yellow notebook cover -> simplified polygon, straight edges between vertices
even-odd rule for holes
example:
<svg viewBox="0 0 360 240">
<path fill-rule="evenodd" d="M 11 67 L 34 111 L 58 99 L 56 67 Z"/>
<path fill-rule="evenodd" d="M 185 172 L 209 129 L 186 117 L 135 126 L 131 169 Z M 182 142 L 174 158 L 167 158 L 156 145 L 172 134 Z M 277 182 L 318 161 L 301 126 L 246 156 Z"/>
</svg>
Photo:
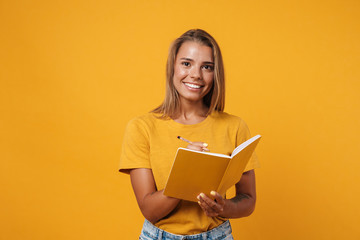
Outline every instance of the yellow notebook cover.
<svg viewBox="0 0 360 240">
<path fill-rule="evenodd" d="M 238 182 L 261 137 L 259 134 L 241 144 L 233 151 L 231 156 L 207 152 L 196 151 L 184 148 L 178 148 L 173 165 L 164 190 L 164 195 L 190 201 L 198 202 L 196 197 L 202 192 L 210 196 L 210 191 L 215 190 L 224 196 L 226 190 Z"/>
</svg>

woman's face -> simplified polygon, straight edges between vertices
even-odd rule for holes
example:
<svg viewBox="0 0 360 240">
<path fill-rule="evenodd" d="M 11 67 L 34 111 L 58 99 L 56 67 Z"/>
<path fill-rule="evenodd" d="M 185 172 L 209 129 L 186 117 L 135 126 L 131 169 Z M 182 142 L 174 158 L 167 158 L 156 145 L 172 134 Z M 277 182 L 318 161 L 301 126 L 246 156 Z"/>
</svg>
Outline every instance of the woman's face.
<svg viewBox="0 0 360 240">
<path fill-rule="evenodd" d="M 182 44 L 178 51 L 175 61 L 173 81 L 174 85 L 176 89 L 179 94 L 181 100 L 185 100 L 189 101 L 194 102 L 202 101 L 203 97 L 209 92 L 213 84 L 214 74 L 214 62 L 211 48 L 205 45 L 200 44 L 196 42 L 191 41 L 187 41 Z"/>
</svg>

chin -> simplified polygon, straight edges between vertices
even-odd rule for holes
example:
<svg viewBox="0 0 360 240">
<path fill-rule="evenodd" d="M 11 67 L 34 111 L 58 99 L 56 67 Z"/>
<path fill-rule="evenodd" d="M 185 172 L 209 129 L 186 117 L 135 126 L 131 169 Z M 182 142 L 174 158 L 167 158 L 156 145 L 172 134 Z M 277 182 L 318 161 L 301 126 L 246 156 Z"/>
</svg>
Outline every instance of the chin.
<svg viewBox="0 0 360 240">
<path fill-rule="evenodd" d="M 194 102 L 203 101 L 203 97 L 199 96 L 184 96 L 183 98 L 188 101 Z"/>
</svg>

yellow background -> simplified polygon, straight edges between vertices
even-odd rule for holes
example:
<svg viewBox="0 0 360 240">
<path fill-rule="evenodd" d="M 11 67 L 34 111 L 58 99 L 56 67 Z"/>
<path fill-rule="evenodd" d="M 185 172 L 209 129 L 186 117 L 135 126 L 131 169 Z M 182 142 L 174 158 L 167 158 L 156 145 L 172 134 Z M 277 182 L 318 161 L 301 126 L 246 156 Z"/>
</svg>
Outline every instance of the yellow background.
<svg viewBox="0 0 360 240">
<path fill-rule="evenodd" d="M 216 38 L 223 52 L 227 81 L 226 111 L 242 117 L 248 124 L 253 134 L 262 134 L 263 138 L 257 149 L 263 167 L 256 171 L 258 199 L 256 210 L 252 216 L 232 221 L 235 239 L 359 239 L 360 201 L 359 175 L 360 69 L 360 2 L 356 0 L 282 1 L 188 1 L 76 1 L 20 1 L 0 0 L 0 7 L 0 212 L 0 240 L 27 239 L 138 239 L 143 219 L 134 198 L 128 177 L 117 172 L 124 128 L 128 120 L 152 109 L 162 101 L 164 94 L 165 61 L 170 42 L 190 28 L 203 28 Z"/>
</svg>

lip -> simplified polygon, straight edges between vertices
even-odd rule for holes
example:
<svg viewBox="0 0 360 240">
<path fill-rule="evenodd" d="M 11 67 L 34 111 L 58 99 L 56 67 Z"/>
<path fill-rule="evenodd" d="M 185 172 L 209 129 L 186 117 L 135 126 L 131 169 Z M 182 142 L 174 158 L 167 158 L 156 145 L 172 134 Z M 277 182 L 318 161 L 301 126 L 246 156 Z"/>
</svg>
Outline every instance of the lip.
<svg viewBox="0 0 360 240">
<path fill-rule="evenodd" d="M 199 90 L 205 86 L 197 83 L 187 82 L 183 82 L 183 83 L 187 89 L 194 91 Z M 199 86 L 198 88 L 194 88 L 190 86 L 189 85 L 189 84 L 197 86 Z"/>
</svg>

